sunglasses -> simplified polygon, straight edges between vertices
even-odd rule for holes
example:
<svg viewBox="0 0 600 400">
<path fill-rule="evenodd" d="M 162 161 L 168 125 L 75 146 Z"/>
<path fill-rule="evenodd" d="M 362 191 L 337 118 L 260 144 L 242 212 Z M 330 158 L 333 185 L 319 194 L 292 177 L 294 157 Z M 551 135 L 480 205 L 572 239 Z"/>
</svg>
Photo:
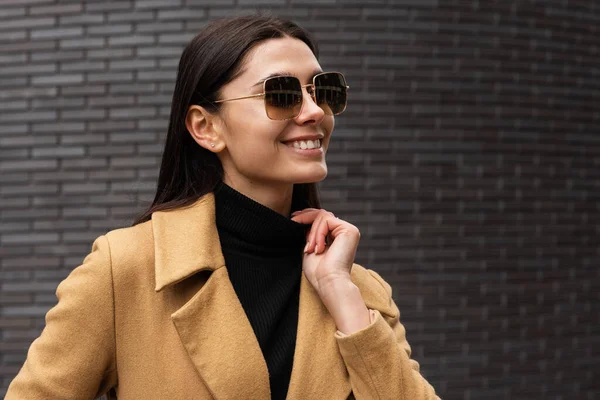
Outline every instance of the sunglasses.
<svg viewBox="0 0 600 400">
<path fill-rule="evenodd" d="M 302 85 L 298 78 L 290 76 L 279 76 L 266 79 L 263 83 L 263 93 L 241 97 L 215 101 L 217 103 L 264 96 L 265 107 L 267 116 L 273 120 L 284 120 L 296 118 L 301 112 L 304 98 L 302 88 L 306 88 L 313 101 L 328 115 L 340 115 L 347 107 L 347 92 L 349 88 L 342 73 L 336 72 L 324 72 L 313 76 L 312 84 Z"/>
</svg>

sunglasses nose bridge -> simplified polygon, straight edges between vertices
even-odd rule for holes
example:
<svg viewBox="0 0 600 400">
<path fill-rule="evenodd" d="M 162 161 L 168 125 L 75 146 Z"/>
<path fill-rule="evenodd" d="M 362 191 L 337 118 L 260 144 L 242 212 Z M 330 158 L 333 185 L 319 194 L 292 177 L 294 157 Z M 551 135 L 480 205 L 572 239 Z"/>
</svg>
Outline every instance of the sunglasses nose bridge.
<svg viewBox="0 0 600 400">
<path fill-rule="evenodd" d="M 306 89 L 306 90 L 309 96 L 315 101 L 315 95 L 316 91 L 315 86 L 314 84 L 309 84 L 301 86 Z"/>
</svg>

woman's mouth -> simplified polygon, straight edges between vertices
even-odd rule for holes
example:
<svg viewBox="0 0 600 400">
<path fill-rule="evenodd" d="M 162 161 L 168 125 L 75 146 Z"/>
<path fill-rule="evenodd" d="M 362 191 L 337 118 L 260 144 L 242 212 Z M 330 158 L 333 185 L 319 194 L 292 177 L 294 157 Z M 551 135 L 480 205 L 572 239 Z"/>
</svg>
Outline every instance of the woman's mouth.
<svg viewBox="0 0 600 400">
<path fill-rule="evenodd" d="M 324 153 L 322 147 L 321 140 L 318 139 L 314 140 L 302 140 L 282 143 L 293 151 L 299 154 L 308 155 L 306 156 L 315 155 L 320 155 Z"/>
</svg>

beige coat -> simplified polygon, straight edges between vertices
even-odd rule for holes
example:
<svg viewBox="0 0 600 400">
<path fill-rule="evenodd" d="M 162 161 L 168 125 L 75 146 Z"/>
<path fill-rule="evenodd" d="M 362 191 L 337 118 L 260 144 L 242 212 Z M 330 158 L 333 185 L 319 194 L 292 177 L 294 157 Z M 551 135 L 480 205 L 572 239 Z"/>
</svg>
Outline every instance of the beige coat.
<svg viewBox="0 0 600 400">
<path fill-rule="evenodd" d="M 110 390 L 121 400 L 159 399 L 177 400 L 202 399 L 270 399 L 270 390 L 267 366 L 251 326 L 230 282 L 215 224 L 214 197 L 212 193 L 203 197 L 192 206 L 172 211 L 154 213 L 151 220 L 136 226 L 113 230 L 95 239 L 91 252 L 57 288 L 58 304 L 47 313 L 45 331 L 31 344 L 26 362 L 8 389 L 6 400 L 93 399 Z M 301 282 L 297 341 L 287 399 L 365 399 L 437 399 L 434 390 L 419 373 L 419 364 L 409 358 L 411 351 L 405 337 L 405 330 L 399 321 L 399 311 L 391 297 L 391 288 L 377 273 L 354 264 L 351 274 L 374 318 L 371 325 L 348 336 L 341 335 L 317 294 L 303 275 Z"/>
</svg>

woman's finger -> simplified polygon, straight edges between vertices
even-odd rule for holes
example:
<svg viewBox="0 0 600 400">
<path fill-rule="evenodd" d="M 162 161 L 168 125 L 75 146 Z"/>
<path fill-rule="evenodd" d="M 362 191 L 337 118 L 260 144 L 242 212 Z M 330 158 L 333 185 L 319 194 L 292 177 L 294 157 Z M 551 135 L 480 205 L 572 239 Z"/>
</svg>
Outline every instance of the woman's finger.
<svg viewBox="0 0 600 400">
<path fill-rule="evenodd" d="M 297 214 L 292 214 L 292 218 L 290 218 L 296 222 L 304 224 L 311 224 L 319 214 L 319 210 L 313 209 L 309 209 L 311 210 L 303 210 L 301 211 Z"/>
<path fill-rule="evenodd" d="M 309 248 L 307 249 L 308 253 L 310 253 L 317 250 L 318 239 L 317 234 L 318 228 L 322 220 L 322 213 L 319 213 L 319 214 L 313 222 L 312 225 L 310 232 L 309 239 Z"/>
<path fill-rule="evenodd" d="M 326 243 L 325 238 L 329 231 L 329 226 L 328 221 L 331 217 L 327 213 L 322 216 L 321 222 L 317 228 L 316 237 L 316 241 L 318 244 L 318 250 L 320 250 L 320 253 L 324 252 Z"/>
</svg>

